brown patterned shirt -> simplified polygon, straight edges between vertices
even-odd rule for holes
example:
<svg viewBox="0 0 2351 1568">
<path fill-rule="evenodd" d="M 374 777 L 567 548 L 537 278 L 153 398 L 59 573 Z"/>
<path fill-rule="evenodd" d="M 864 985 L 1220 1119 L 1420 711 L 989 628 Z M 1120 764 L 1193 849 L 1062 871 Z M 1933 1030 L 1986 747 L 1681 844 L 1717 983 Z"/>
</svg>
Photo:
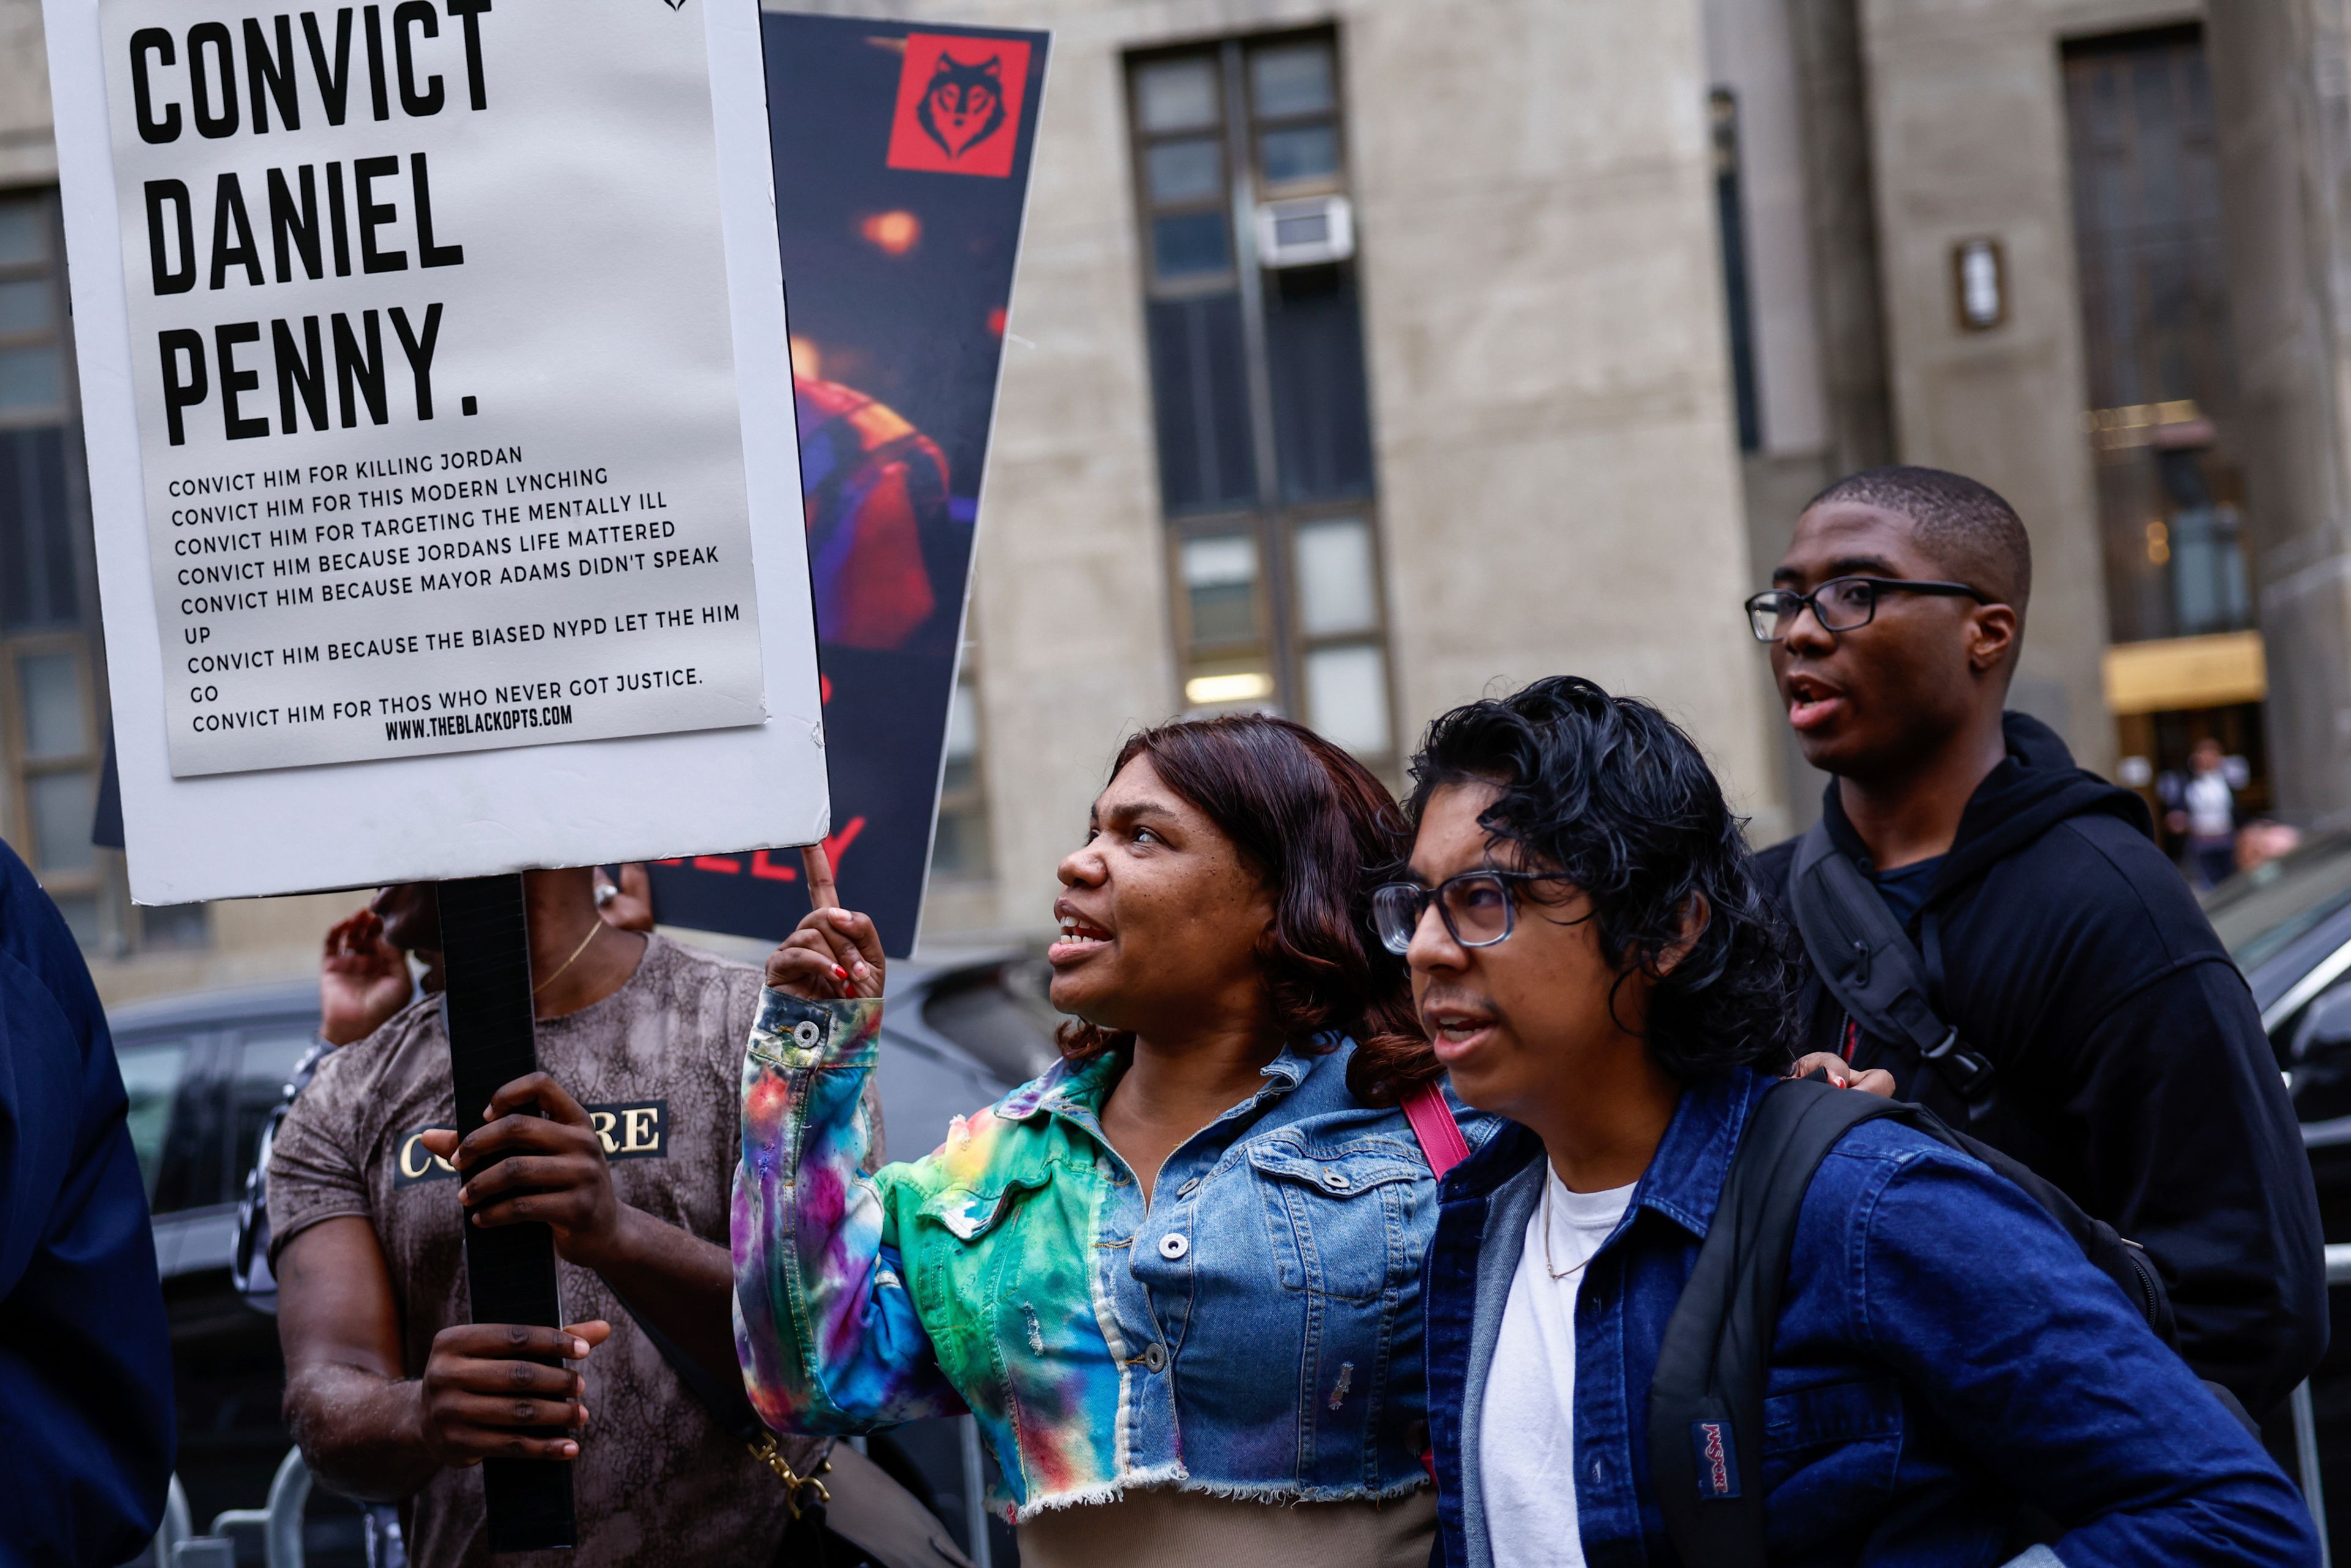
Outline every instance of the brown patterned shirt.
<svg viewBox="0 0 2351 1568">
<path fill-rule="evenodd" d="M 592 1007 L 537 1024 L 539 1063 L 595 1117 L 620 1200 L 722 1247 L 728 1245 L 730 1181 L 738 1157 L 739 1068 L 762 985 L 758 971 L 654 936 L 628 982 Z M 425 1129 L 456 1127 L 447 1039 L 437 997 L 409 1006 L 367 1040 L 331 1052 L 294 1104 L 277 1137 L 266 1180 L 272 1257 L 312 1224 L 348 1214 L 371 1220 L 383 1250 L 400 1314 L 406 1375 L 420 1376 L 438 1331 L 470 1320 L 455 1174 L 416 1141 Z M 783 1484 L 717 1427 L 597 1274 L 558 1260 L 565 1321 L 608 1320 L 614 1333 L 585 1363 L 590 1420 L 575 1465 L 578 1550 L 497 1557 L 497 1568 L 601 1568 L 607 1563 L 705 1568 L 770 1563 L 788 1520 Z M 491 1568 L 479 1469 L 444 1469 L 402 1506 L 403 1533 L 415 1568 Z M 813 1444 L 788 1444 L 799 1469 Z"/>
</svg>

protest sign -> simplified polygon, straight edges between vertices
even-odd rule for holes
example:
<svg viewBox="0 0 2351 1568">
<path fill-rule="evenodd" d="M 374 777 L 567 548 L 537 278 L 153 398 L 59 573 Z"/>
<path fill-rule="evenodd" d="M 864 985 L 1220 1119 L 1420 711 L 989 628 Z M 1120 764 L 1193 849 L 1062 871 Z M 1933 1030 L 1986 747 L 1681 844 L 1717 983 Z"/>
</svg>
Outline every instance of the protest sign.
<svg viewBox="0 0 2351 1568">
<path fill-rule="evenodd" d="M 792 340 L 808 538 L 814 575 L 833 810 L 829 847 L 844 904 L 872 915 L 891 954 L 911 951 L 925 893 L 971 557 L 1046 63 L 1048 34 L 771 13 L 763 16 L 775 178 Z M 774 939 L 808 911 L 794 856 L 737 851 L 653 866 L 656 915 L 666 923 Z"/>
<path fill-rule="evenodd" d="M 47 0 L 46 10 L 128 857 L 134 897 L 154 903 L 463 875 L 821 839 L 828 811 L 755 6 L 747 0 L 586 0 L 561 7 L 451 0 L 277 11 L 246 0 Z"/>
</svg>

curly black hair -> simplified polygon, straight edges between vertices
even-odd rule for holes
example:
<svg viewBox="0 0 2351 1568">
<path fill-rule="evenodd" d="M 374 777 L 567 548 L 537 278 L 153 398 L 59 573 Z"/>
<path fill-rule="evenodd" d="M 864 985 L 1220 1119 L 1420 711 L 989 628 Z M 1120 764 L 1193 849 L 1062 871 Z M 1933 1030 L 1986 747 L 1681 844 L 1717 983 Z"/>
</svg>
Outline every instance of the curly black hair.
<svg viewBox="0 0 2351 1568">
<path fill-rule="evenodd" d="M 1655 706 L 1638 698 L 1615 696 L 1581 676 L 1541 679 L 1511 695 L 1458 706 L 1433 721 L 1412 764 L 1408 814 L 1416 824 L 1437 788 L 1475 781 L 1495 784 L 1500 795 L 1479 818 L 1493 841 L 1517 844 L 1530 867 L 1555 870 L 1590 902 L 1602 950 L 1625 976 L 1640 968 L 1654 977 L 1645 1041 L 1651 1058 L 1676 1081 L 1689 1084 L 1744 1063 L 1776 1072 L 1791 1061 L 1794 970 L 1784 926 L 1764 895 L 1741 828 L 1697 745 Z M 1688 952 L 1660 975 L 1659 956 L 1685 939 L 1684 913 L 1694 896 L 1702 902 L 1706 924 Z"/>
</svg>

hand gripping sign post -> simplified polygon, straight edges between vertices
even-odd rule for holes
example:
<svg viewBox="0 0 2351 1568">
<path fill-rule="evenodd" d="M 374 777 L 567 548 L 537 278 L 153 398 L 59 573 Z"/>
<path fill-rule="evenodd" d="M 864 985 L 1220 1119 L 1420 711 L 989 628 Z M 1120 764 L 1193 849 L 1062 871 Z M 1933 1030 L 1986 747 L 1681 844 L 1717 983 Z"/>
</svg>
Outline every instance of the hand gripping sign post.
<svg viewBox="0 0 2351 1568">
<path fill-rule="evenodd" d="M 248 0 L 45 0 L 130 876 L 136 899 L 153 904 L 425 880 L 441 883 L 456 1103 L 472 1106 L 533 1061 L 520 870 L 814 842 L 828 831 L 826 780 L 755 0 L 391 0 L 296 9 Z M 559 1322 L 547 1236 L 466 1228 L 473 1306 L 483 1321 Z M 563 1466 L 486 1466 L 494 1551 L 569 1543 L 573 1525 Z"/>
</svg>

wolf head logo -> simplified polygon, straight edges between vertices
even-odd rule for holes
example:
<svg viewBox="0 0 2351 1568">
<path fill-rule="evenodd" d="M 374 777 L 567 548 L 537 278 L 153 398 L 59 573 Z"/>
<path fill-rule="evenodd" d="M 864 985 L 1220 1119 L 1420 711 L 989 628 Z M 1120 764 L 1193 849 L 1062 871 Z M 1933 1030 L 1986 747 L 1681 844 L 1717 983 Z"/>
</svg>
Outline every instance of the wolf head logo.
<svg viewBox="0 0 2351 1568">
<path fill-rule="evenodd" d="M 987 140 L 1006 122 L 999 58 L 993 57 L 978 64 L 966 64 L 943 52 L 915 114 L 923 130 L 950 159 L 959 158 L 970 148 Z"/>
</svg>

